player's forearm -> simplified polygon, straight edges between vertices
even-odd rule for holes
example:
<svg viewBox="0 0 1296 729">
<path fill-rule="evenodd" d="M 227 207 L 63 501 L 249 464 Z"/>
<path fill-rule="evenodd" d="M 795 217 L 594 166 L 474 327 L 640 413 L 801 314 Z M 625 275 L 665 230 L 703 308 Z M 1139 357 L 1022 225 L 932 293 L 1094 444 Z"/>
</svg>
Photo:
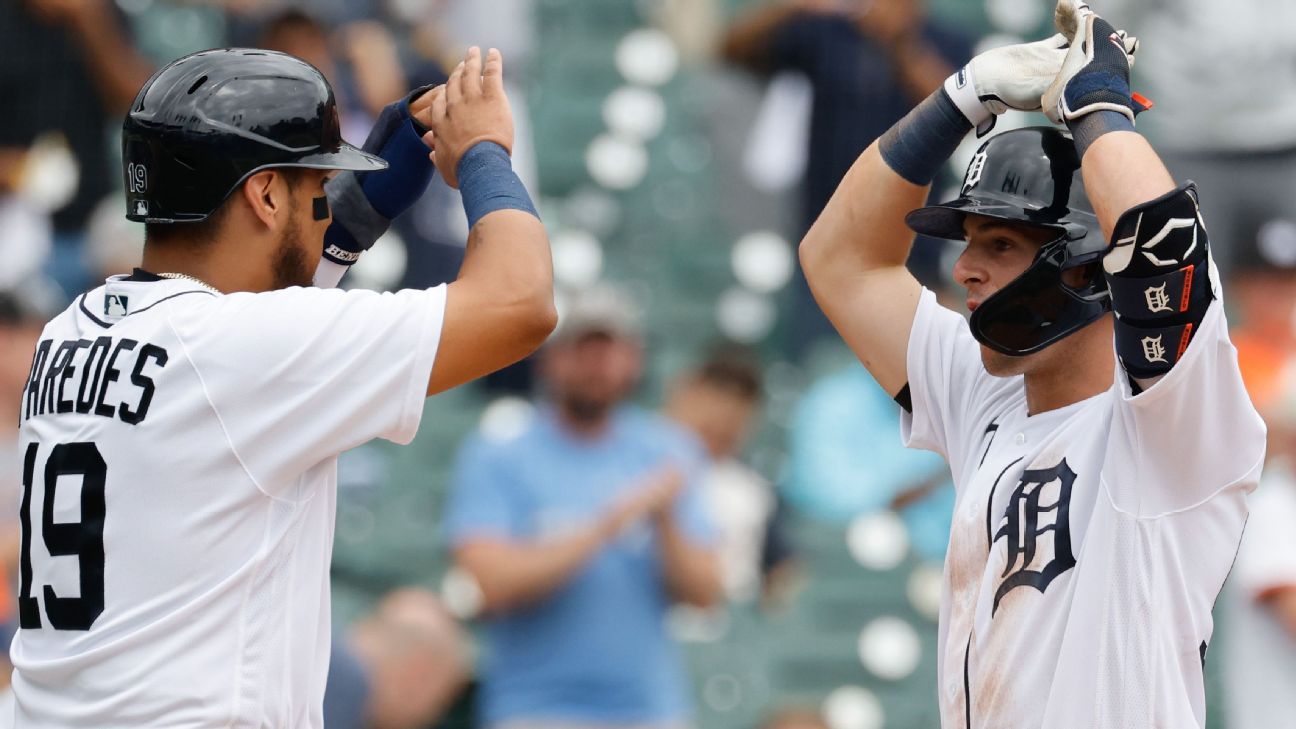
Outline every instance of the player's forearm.
<svg viewBox="0 0 1296 729">
<path fill-rule="evenodd" d="M 723 590 L 717 558 L 712 551 L 692 543 L 681 531 L 675 518 L 670 514 L 657 518 L 657 534 L 664 575 L 670 595 L 677 601 L 702 608 L 708 608 L 717 604 L 722 598 Z"/>
<path fill-rule="evenodd" d="M 805 273 L 813 288 L 823 287 L 830 295 L 832 286 L 837 282 L 871 270 L 904 266 L 915 236 L 903 222 L 907 212 L 920 206 L 926 198 L 928 188 L 905 181 L 882 160 L 875 142 L 860 155 L 800 244 L 799 257 Z"/>
<path fill-rule="evenodd" d="M 914 236 L 905 223 L 907 213 L 923 204 L 931 183 L 973 125 L 946 91 L 939 88 L 860 155 L 801 244 L 801 261 L 812 287 L 830 296 L 835 279 L 848 280 L 870 270 L 904 267 Z"/>
<path fill-rule="evenodd" d="M 509 542 L 490 540 L 469 543 L 459 548 L 455 554 L 458 565 L 472 574 L 482 592 L 482 610 L 492 613 L 505 612 L 543 600 L 567 583 L 588 561 L 603 543 L 606 535 L 600 526 L 591 526 L 561 537 L 531 542 Z"/>
<path fill-rule="evenodd" d="M 511 324 L 511 334 L 500 339 L 512 341 L 517 360 L 535 351 L 556 325 L 556 311 L 554 307 L 552 256 L 546 232 L 540 220 L 533 215 L 517 210 L 500 210 L 484 217 L 471 231 L 458 281 L 470 281 L 483 290 L 492 292 L 493 304 L 513 312 L 507 319 Z"/>
<path fill-rule="evenodd" d="M 1116 131 L 1099 136 L 1087 149 L 1082 159 L 1082 172 L 1086 191 L 1094 208 L 1105 236 L 1110 240 L 1117 221 L 1126 211 L 1166 194 L 1176 187 L 1174 180 L 1157 154 L 1143 136 L 1133 131 Z"/>
</svg>

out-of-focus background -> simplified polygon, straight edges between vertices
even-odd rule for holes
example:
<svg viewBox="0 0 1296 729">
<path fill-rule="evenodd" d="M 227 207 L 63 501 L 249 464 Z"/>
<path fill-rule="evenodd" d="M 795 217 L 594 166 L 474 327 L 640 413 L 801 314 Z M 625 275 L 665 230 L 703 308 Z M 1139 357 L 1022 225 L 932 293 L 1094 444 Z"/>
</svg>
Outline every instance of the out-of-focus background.
<svg viewBox="0 0 1296 729">
<path fill-rule="evenodd" d="M 560 311 L 584 290 L 611 281 L 637 312 L 645 357 L 635 401 L 697 431 L 712 449 L 704 501 L 721 556 L 725 599 L 706 610 L 673 608 L 668 637 L 683 646 L 694 726 L 700 729 L 936 727 L 936 624 L 952 490 L 942 461 L 900 448 L 897 408 L 852 359 L 810 300 L 796 263 L 795 244 L 858 153 L 976 51 L 1052 33 L 1050 0 L 53 0 L 2 0 L 0 21 L 0 404 L 14 412 L 38 327 L 78 293 L 138 263 L 143 228 L 125 221 L 118 144 L 122 114 L 151 70 L 187 52 L 229 45 L 269 47 L 304 57 L 328 75 L 341 101 L 344 136 L 358 145 L 383 106 L 416 86 L 439 82 L 469 44 L 502 48 L 519 136 L 514 164 L 536 199 L 552 240 Z M 1109 0 L 1096 9 L 1144 39 L 1134 84 L 1159 104 L 1139 122 L 1179 177 L 1198 180 L 1245 376 L 1271 431 L 1271 461 L 1233 577 L 1217 606 L 1217 633 L 1206 659 L 1211 727 L 1296 727 L 1296 542 L 1296 484 L 1285 463 L 1296 447 L 1296 308 L 1296 12 L 1288 0 Z M 333 575 L 336 644 L 329 698 L 332 726 L 477 727 L 481 679 L 505 650 L 481 648 L 481 589 L 454 562 L 443 520 L 465 437 L 489 467 L 492 444 L 506 444 L 543 417 L 540 367 L 527 363 L 429 400 L 418 439 L 408 448 L 375 441 L 342 458 Z M 454 279 L 467 231 L 456 193 L 437 179 L 424 198 L 352 272 L 346 285 L 382 289 L 433 285 Z M 944 291 L 958 244 L 920 239 L 910 265 L 927 286 Z M 9 432 L 0 448 L 0 487 L 13 496 L 17 487 L 16 418 L 0 416 Z M 979 141 L 968 140 L 933 195 L 948 196 Z M 16 539 L 16 508 L 0 514 L 0 550 Z M 1002 117 L 995 131 L 1046 122 L 1040 115 Z"/>
</svg>

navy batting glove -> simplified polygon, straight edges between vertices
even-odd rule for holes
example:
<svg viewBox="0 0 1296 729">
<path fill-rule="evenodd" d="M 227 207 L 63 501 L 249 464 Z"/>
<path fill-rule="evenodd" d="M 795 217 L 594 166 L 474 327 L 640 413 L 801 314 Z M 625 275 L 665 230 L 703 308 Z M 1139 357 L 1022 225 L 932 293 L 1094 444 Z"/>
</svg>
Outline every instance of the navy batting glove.
<svg viewBox="0 0 1296 729">
<path fill-rule="evenodd" d="M 416 90 L 403 99 L 384 108 L 361 149 L 388 161 L 388 169 L 368 172 L 343 172 L 326 184 L 326 193 L 334 219 L 324 235 L 324 257 L 340 265 L 350 266 L 385 233 L 393 219 L 413 205 L 424 193 L 432 177 L 434 169 L 422 137 L 429 130 L 410 114 L 410 103 L 433 87 L 427 86 Z"/>
<path fill-rule="evenodd" d="M 1098 111 L 1111 111 L 1124 115 L 1132 124 L 1136 114 L 1149 108 L 1143 99 L 1130 92 L 1130 72 L 1137 49 L 1137 41 L 1117 30 L 1106 20 L 1094 14 L 1090 8 L 1079 0 L 1061 0 L 1058 11 L 1059 27 L 1070 36 L 1071 45 L 1060 72 L 1043 96 L 1041 104 L 1046 115 L 1056 123 L 1068 123 Z M 1063 17 L 1071 25 L 1063 27 Z"/>
</svg>

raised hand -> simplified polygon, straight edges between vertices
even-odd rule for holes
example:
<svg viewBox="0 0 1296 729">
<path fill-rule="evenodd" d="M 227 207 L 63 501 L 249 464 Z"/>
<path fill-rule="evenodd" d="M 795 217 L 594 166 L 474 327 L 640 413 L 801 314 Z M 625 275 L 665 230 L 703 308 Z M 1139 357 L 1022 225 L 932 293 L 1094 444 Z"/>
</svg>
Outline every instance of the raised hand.
<svg viewBox="0 0 1296 729">
<path fill-rule="evenodd" d="M 1088 4 L 1079 0 L 1059 0 L 1055 13 L 1055 22 L 1061 34 L 1070 39 L 1065 58 L 1054 79 L 1042 94 L 1041 105 L 1045 114 L 1056 123 L 1063 123 L 1100 110 L 1114 111 L 1125 115 L 1132 121 L 1137 113 L 1147 108 L 1142 99 L 1134 97 L 1130 91 L 1129 80 L 1138 41 L 1116 29 L 1108 22 L 1095 14 Z"/>
<path fill-rule="evenodd" d="M 503 58 L 497 49 L 491 49 L 486 56 L 484 66 L 480 48 L 472 47 L 446 83 L 431 92 L 428 125 L 432 130 L 425 140 L 433 150 L 431 158 L 445 180 L 451 187 L 458 187 L 458 165 L 464 154 L 478 142 L 491 142 L 498 144 L 511 154 L 514 136 L 513 117 L 503 85 Z"/>
<path fill-rule="evenodd" d="M 993 126 L 994 117 L 1010 109 L 1025 111 L 1040 111 L 1045 109 L 1044 94 L 1058 77 L 1071 53 L 1071 38 L 1076 35 L 1082 6 L 1086 11 L 1088 6 L 1071 0 L 1061 0 L 1055 12 L 1055 21 L 1060 32 L 1046 40 L 991 49 L 975 57 L 946 84 L 946 90 L 982 135 Z M 1126 60 L 1126 65 L 1132 64 L 1139 41 L 1121 31 L 1115 31 L 1120 44 L 1120 53 Z"/>
</svg>

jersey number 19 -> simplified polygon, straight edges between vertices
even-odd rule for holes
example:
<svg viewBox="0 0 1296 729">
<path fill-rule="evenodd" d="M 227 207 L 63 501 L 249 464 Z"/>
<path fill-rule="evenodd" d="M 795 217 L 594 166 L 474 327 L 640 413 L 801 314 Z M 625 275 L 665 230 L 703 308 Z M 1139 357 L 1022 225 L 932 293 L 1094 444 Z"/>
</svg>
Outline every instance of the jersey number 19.
<svg viewBox="0 0 1296 729">
<path fill-rule="evenodd" d="M 104 609 L 104 531 L 106 465 L 96 445 L 90 442 L 56 444 L 50 452 L 44 468 L 43 506 L 41 510 L 41 531 L 45 545 L 51 557 L 78 556 L 80 593 L 79 597 L 60 597 L 51 585 L 43 584 L 43 603 L 50 625 L 57 630 L 88 630 Z M 20 574 L 19 616 L 21 629 L 38 629 L 43 627 L 38 600 L 31 595 L 33 578 L 31 555 L 31 500 L 39 443 L 30 443 L 25 454 L 20 519 L 22 528 Z M 60 477 L 80 476 L 80 520 L 76 522 L 54 522 L 53 514 Z"/>
</svg>

